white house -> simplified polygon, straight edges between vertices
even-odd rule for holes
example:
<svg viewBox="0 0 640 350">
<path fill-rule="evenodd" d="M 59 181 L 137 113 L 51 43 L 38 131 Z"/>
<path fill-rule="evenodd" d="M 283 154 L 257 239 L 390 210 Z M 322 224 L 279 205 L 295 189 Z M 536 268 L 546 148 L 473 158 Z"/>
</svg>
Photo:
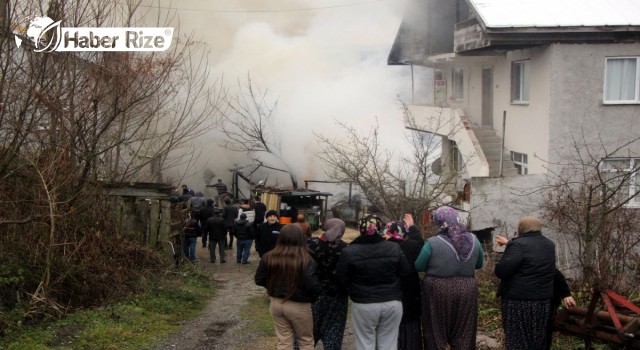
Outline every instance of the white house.
<svg viewBox="0 0 640 350">
<path fill-rule="evenodd" d="M 469 211 L 472 229 L 495 228 L 497 233 L 512 233 L 519 215 L 536 214 L 542 198 L 526 192 L 544 181 L 576 139 L 611 145 L 640 136 L 640 0 L 413 0 L 400 27 L 388 59 L 388 64 L 429 67 L 434 71 L 433 103 L 426 105 L 408 102 L 406 127 L 442 135 L 449 140 L 447 154 L 459 152 L 460 159 L 467 164 L 459 173 L 458 191 L 466 184 L 467 194 L 460 206 Z M 637 142 L 621 149 L 617 158 L 605 163 L 628 164 L 629 169 L 637 169 L 634 162 L 640 162 L 640 149 Z M 640 205 L 640 199 L 636 198 L 629 205 Z"/>
</svg>

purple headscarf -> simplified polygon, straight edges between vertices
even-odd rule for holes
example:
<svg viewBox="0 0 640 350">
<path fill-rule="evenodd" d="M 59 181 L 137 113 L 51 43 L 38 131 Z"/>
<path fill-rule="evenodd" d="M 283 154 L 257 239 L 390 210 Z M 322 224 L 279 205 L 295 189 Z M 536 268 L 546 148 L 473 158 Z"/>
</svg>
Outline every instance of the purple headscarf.
<svg viewBox="0 0 640 350">
<path fill-rule="evenodd" d="M 438 233 L 446 237 L 446 240 L 451 243 L 458 256 L 458 261 L 466 261 L 470 258 L 474 245 L 474 240 L 472 234 L 466 231 L 466 226 L 462 223 L 455 209 L 446 206 L 442 206 L 435 211 L 434 216 L 434 221 L 439 229 Z"/>
</svg>

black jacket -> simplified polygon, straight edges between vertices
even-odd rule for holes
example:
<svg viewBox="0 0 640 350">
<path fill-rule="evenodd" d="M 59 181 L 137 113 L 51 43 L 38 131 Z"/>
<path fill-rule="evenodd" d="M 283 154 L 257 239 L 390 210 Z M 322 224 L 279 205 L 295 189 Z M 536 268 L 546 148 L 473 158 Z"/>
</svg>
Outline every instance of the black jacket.
<svg viewBox="0 0 640 350">
<path fill-rule="evenodd" d="M 268 222 L 263 222 L 262 224 L 258 225 L 255 234 L 255 248 L 261 258 L 265 253 L 266 253 L 275 247 L 279 233 L 279 232 L 283 225 L 276 221 L 273 225 L 269 225 Z"/>
<path fill-rule="evenodd" d="M 414 266 L 415 262 L 421 251 L 424 244 L 421 235 L 414 238 L 408 236 L 402 241 L 397 241 L 391 238 L 387 241 L 398 243 L 410 266 L 410 272 L 407 276 L 403 276 L 401 279 L 403 296 L 402 300 L 403 306 L 403 314 L 401 323 L 411 322 L 420 319 L 422 311 L 421 302 L 421 285 L 419 275 Z"/>
<path fill-rule="evenodd" d="M 509 299 L 530 300 L 538 300 L 551 299 L 553 295 L 554 279 L 556 273 L 555 262 L 555 244 L 538 231 L 526 233 L 509 241 L 502 257 L 495 267 L 495 273 L 501 280 L 498 292 L 498 296 Z"/>
<path fill-rule="evenodd" d="M 221 241 L 226 239 L 226 234 L 227 232 L 224 220 L 223 218 L 217 215 L 215 215 L 207 219 L 205 226 L 205 232 L 204 236 L 206 241 L 206 236 L 208 235 L 210 240 Z"/>
<path fill-rule="evenodd" d="M 359 236 L 347 247 L 343 250 L 336 269 L 336 278 L 339 283 L 347 287 L 351 300 L 357 303 L 377 303 L 398 300 L 402 300 L 401 277 L 407 276 L 410 272 L 410 267 L 398 244 L 386 241 L 382 236 L 375 234 L 371 236 Z"/>
<path fill-rule="evenodd" d="M 225 220 L 226 227 L 233 227 L 235 221 L 238 217 L 238 212 L 239 214 L 238 208 L 232 205 L 226 205 L 222 210 L 222 216 Z"/>
<path fill-rule="evenodd" d="M 254 223 L 259 224 L 264 222 L 265 220 L 265 216 L 267 209 L 265 204 L 261 202 L 259 202 L 254 204 L 253 209 L 255 213 L 255 219 Z"/>
<path fill-rule="evenodd" d="M 191 218 L 186 221 L 186 222 L 183 228 L 183 231 L 185 238 L 195 238 L 200 237 L 202 233 L 198 220 Z"/>
<path fill-rule="evenodd" d="M 209 218 L 213 216 L 216 208 L 208 205 L 200 209 L 199 216 L 200 224 L 203 228 L 204 227 L 206 222 Z"/>
<path fill-rule="evenodd" d="M 235 237 L 239 240 L 251 240 L 254 238 L 253 227 L 252 223 L 245 219 L 242 219 L 235 222 L 234 226 L 232 231 Z"/>
<path fill-rule="evenodd" d="M 321 290 L 321 286 L 318 280 L 317 271 L 317 264 L 312 258 L 309 265 L 304 272 L 302 281 L 298 285 L 296 290 L 290 298 L 289 300 L 297 302 L 312 302 L 316 300 Z M 261 259 L 254 278 L 256 285 L 266 287 L 267 283 L 267 273 L 265 259 L 268 260 L 268 255 L 263 259 Z M 276 288 L 269 296 L 283 299 L 286 295 L 288 283 L 284 283 Z"/>
</svg>

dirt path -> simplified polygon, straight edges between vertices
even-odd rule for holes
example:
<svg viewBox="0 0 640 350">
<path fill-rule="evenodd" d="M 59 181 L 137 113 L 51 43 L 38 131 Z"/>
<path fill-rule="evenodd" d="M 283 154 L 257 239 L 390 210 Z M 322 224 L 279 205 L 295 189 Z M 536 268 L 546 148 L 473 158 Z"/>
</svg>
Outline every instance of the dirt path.
<svg viewBox="0 0 640 350">
<path fill-rule="evenodd" d="M 256 252 L 252 250 L 252 254 L 249 260 L 252 263 L 244 265 L 236 263 L 235 250 L 227 252 L 227 264 L 210 263 L 208 250 L 201 247 L 199 240 L 196 253 L 198 260 L 197 265 L 212 275 L 217 289 L 216 293 L 200 316 L 185 323 L 180 331 L 154 350 L 205 350 L 254 349 L 260 348 L 256 343 L 257 335 L 242 329 L 249 324 L 247 320 L 242 320 L 239 315 L 240 309 L 253 297 L 264 295 L 264 288 L 256 286 L 253 279 L 259 258 Z M 348 350 L 355 349 L 350 321 L 348 320 L 344 338 L 343 349 Z M 322 349 L 323 344 L 319 343 L 316 349 Z"/>
</svg>

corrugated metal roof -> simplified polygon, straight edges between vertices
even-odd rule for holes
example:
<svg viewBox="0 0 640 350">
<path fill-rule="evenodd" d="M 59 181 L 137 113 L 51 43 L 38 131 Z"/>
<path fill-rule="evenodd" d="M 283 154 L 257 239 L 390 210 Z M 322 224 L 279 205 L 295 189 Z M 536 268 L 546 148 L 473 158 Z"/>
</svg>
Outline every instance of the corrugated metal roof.
<svg viewBox="0 0 640 350">
<path fill-rule="evenodd" d="M 527 27 L 563 27 L 582 26 L 586 27 L 601 26 L 640 26 L 640 0 L 467 0 L 475 9 L 486 26 L 490 28 Z"/>
</svg>

